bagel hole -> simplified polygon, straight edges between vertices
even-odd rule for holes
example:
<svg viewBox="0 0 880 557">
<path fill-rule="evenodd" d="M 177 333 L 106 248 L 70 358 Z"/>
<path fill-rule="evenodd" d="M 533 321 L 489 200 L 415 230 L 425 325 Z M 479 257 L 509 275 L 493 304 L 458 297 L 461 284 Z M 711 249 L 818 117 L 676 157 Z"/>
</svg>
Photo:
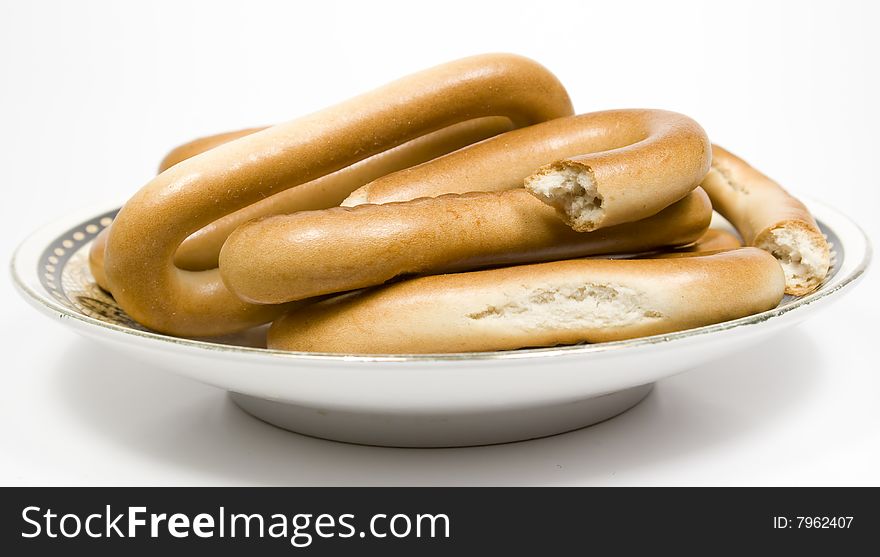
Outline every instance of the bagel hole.
<svg viewBox="0 0 880 557">
<path fill-rule="evenodd" d="M 603 197 L 598 191 L 590 171 L 588 167 L 579 167 L 564 166 L 539 173 L 530 177 L 526 180 L 525 187 L 540 199 L 552 206 L 563 215 L 566 220 L 576 231 L 587 231 L 595 229 L 604 216 Z"/>
</svg>

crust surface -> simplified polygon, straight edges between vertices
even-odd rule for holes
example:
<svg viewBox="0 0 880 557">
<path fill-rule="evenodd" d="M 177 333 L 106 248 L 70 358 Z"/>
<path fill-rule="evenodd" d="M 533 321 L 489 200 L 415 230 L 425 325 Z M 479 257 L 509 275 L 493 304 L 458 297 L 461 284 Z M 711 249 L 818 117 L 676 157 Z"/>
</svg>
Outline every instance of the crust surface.
<svg viewBox="0 0 880 557">
<path fill-rule="evenodd" d="M 464 273 L 423 277 L 332 298 L 303 307 L 276 320 L 269 332 L 269 348 L 298 351 L 360 354 L 373 353 L 436 353 L 499 350 L 589 342 L 603 342 L 671 332 L 741 317 L 774 308 L 782 298 L 785 278 L 775 258 L 756 248 L 741 248 L 736 250 L 668 259 L 605 260 L 601 259 L 571 260 Z"/>
</svg>

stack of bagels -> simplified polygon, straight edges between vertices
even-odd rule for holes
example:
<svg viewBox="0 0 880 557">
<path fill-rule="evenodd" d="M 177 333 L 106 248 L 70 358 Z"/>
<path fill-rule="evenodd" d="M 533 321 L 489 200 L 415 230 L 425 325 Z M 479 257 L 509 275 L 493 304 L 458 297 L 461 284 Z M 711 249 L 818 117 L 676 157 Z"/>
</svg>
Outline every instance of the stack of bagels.
<svg viewBox="0 0 880 557">
<path fill-rule="evenodd" d="M 469 352 L 609 341 L 666 333 L 743 317 L 776 307 L 785 293 L 802 296 L 819 286 L 830 269 L 829 246 L 805 206 L 749 164 L 710 142 L 702 127 L 687 116 L 662 110 L 613 110 L 575 115 L 567 91 L 553 74 L 536 62 L 515 55 L 493 54 L 466 58 L 423 71 L 324 110 L 286 123 L 203 138 L 174 149 L 161 163 L 159 174 L 132 197 L 90 248 L 90 267 L 96 280 L 134 320 L 151 329 L 175 336 L 203 338 L 224 335 L 270 323 L 267 347 L 284 350 L 356 354 Z M 735 227 L 740 236 L 709 228 L 713 208 Z"/>
</svg>

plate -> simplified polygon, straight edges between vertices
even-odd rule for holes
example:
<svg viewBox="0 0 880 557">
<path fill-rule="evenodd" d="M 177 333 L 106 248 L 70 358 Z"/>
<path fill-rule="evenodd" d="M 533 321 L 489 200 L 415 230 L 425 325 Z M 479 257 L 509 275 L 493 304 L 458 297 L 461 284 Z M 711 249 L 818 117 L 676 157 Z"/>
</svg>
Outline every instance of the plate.
<svg viewBox="0 0 880 557">
<path fill-rule="evenodd" d="M 92 238 L 111 222 L 116 210 L 87 209 L 40 228 L 20 245 L 11 261 L 15 286 L 30 304 L 59 323 L 126 355 L 226 390 L 241 408 L 264 421 L 303 434 L 340 441 L 385 446 L 430 447 L 479 445 L 525 440 L 580 428 L 615 416 L 643 400 L 655 381 L 743 350 L 800 321 L 848 292 L 865 272 L 872 252 L 865 234 L 851 220 L 825 204 L 813 201 L 808 204 L 836 254 L 829 275 L 818 290 L 801 298 L 786 296 L 777 308 L 745 318 L 679 332 L 618 342 L 497 352 L 424 355 L 354 355 L 283 352 L 260 348 L 265 329 L 219 339 L 182 339 L 152 332 L 133 322 L 92 279 L 86 258 Z M 764 344 L 761 350 L 773 350 L 772 344 Z"/>
</svg>

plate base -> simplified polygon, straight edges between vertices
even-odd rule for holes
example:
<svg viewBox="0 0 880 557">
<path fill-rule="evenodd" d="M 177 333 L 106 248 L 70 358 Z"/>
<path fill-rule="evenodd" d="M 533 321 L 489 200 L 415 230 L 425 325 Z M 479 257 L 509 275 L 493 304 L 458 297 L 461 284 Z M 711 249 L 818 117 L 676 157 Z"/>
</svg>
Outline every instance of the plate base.
<svg viewBox="0 0 880 557">
<path fill-rule="evenodd" d="M 388 413 L 382 414 L 321 409 L 230 392 L 231 399 L 246 412 L 261 420 L 281 428 L 310 436 L 343 442 L 379 446 L 404 447 L 458 447 L 506 443 L 544 437 L 590 426 L 618 415 L 633 407 L 646 397 L 653 387 L 652 383 L 596 397 L 562 403 L 524 408 L 509 408 L 471 413 L 417 414 L 410 412 L 396 414 Z"/>
</svg>

